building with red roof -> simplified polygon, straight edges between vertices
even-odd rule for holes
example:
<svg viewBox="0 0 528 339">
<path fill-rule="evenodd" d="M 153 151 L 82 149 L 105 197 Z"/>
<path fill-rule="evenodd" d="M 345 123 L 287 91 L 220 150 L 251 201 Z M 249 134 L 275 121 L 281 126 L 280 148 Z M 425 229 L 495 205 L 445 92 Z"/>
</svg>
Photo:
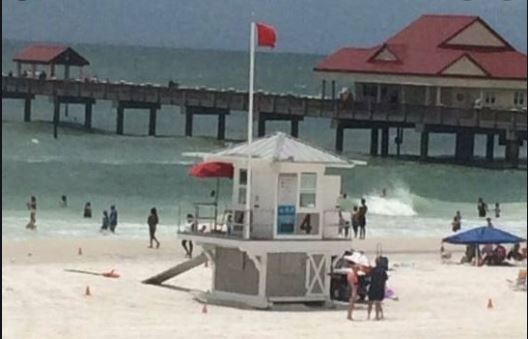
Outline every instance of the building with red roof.
<svg viewBox="0 0 528 339">
<path fill-rule="evenodd" d="M 86 59 L 71 47 L 62 45 L 38 44 L 31 44 L 18 53 L 16 55 L 12 60 L 17 63 L 17 71 L 18 75 L 21 75 L 23 65 L 30 65 L 32 74 L 34 76 L 36 72 L 37 65 L 41 65 L 48 66 L 50 76 L 55 76 L 55 66 L 60 65 L 64 66 L 64 77 L 69 79 L 69 70 L 70 66 L 76 66 L 81 68 L 90 64 L 87 59 Z"/>
<path fill-rule="evenodd" d="M 478 16 L 447 15 L 424 15 L 381 44 L 373 47 L 365 48 L 347 47 L 339 50 L 325 58 L 315 67 L 315 71 L 325 80 L 344 85 L 354 85 L 356 100 L 363 101 L 386 102 L 461 107 L 486 106 L 492 108 L 518 108 L 522 109 L 526 107 L 527 69 L 527 56 L 517 50 Z"/>
</svg>

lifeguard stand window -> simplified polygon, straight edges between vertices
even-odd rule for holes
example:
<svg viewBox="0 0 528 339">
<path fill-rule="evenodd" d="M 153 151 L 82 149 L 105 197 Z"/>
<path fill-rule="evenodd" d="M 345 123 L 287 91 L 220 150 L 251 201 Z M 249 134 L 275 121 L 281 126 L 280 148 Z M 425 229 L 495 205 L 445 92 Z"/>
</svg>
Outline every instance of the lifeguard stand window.
<svg viewBox="0 0 528 339">
<path fill-rule="evenodd" d="M 300 194 L 299 203 L 301 208 L 315 208 L 316 204 L 316 197 L 317 177 L 317 173 L 302 173 L 300 179 Z"/>
<path fill-rule="evenodd" d="M 245 169 L 240 169 L 239 172 L 238 200 L 239 204 L 245 204 L 246 202 L 247 179 L 247 170 Z"/>
</svg>

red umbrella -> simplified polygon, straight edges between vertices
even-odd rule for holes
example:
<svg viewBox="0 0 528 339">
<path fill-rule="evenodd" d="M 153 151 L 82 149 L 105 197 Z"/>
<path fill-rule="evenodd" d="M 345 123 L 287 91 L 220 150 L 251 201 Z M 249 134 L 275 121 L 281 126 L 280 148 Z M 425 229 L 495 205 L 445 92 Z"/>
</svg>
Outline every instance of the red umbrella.
<svg viewBox="0 0 528 339">
<path fill-rule="evenodd" d="M 192 167 L 189 172 L 189 175 L 202 178 L 233 178 L 234 169 L 232 164 L 223 162 L 202 162 Z"/>
<path fill-rule="evenodd" d="M 219 162 L 202 162 L 192 167 L 189 172 L 189 175 L 201 178 L 217 178 L 217 186 L 215 194 L 215 200 L 214 204 L 215 208 L 214 220 L 215 230 L 216 228 L 216 223 L 218 203 L 219 189 L 219 178 L 233 178 L 234 171 L 234 167 L 231 163 Z"/>
</svg>

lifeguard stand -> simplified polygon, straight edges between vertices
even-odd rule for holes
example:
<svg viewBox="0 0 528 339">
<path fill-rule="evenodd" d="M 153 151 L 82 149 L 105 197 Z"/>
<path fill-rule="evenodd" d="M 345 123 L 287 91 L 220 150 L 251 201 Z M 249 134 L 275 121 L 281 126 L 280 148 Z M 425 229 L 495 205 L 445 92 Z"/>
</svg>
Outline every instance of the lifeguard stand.
<svg viewBox="0 0 528 339">
<path fill-rule="evenodd" d="M 326 174 L 327 168 L 352 168 L 358 162 L 349 162 L 284 134 L 278 133 L 273 135 L 205 156 L 204 161 L 228 163 L 233 166 L 232 210 L 234 214 L 233 233 L 222 235 L 215 233 L 181 232 L 179 237 L 201 246 L 212 264 L 213 278 L 211 291 L 206 296 L 210 301 L 242 303 L 256 308 L 269 308 L 273 303 L 288 302 L 326 302 L 330 300 L 330 271 L 332 258 L 351 248 L 351 240 L 339 235 L 337 203 L 341 187 L 341 176 Z M 249 232 L 245 230 L 246 207 L 247 167 L 249 153 L 251 157 L 251 216 Z"/>
</svg>

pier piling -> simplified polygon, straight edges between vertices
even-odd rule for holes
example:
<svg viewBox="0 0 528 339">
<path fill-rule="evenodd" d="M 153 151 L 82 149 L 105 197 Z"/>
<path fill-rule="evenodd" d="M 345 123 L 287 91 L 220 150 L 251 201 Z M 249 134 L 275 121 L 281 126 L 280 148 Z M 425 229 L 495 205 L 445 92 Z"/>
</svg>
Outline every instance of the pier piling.
<svg viewBox="0 0 528 339">
<path fill-rule="evenodd" d="M 340 121 L 337 122 L 336 135 L 336 142 L 335 146 L 336 152 L 340 153 L 343 151 L 344 133 L 344 127 L 342 122 Z"/>
<path fill-rule="evenodd" d="M 370 155 L 373 156 L 377 156 L 378 154 L 378 136 L 379 138 L 378 128 L 373 128 L 371 129 L 370 146 Z"/>
<path fill-rule="evenodd" d="M 86 129 L 91 130 L 92 128 L 92 105 L 94 105 L 90 102 L 85 104 L 85 118 L 84 125 Z"/>
<path fill-rule="evenodd" d="M 156 126 L 157 110 L 155 107 L 151 107 L 149 110 L 149 126 L 148 135 L 151 136 L 155 136 L 156 134 Z"/>
<path fill-rule="evenodd" d="M 423 131 L 421 132 L 420 145 L 420 160 L 424 161 L 427 160 L 428 155 L 429 139 L 429 132 L 427 131 Z"/>
<path fill-rule="evenodd" d="M 389 153 L 389 128 L 387 127 L 385 127 L 381 129 L 381 156 L 383 157 L 387 157 Z"/>
<path fill-rule="evenodd" d="M 474 133 L 465 131 L 461 131 L 456 133 L 455 157 L 458 162 L 465 163 L 469 162 L 473 159 L 474 147 Z"/>
<path fill-rule="evenodd" d="M 24 99 L 24 122 L 30 122 L 31 120 L 31 102 L 32 98 L 29 96 Z"/>
<path fill-rule="evenodd" d="M 495 135 L 492 133 L 488 133 L 486 137 L 486 160 L 491 161 L 489 162 L 493 161 L 494 157 L 494 151 Z"/>
<path fill-rule="evenodd" d="M 116 134 L 121 135 L 123 135 L 124 129 L 124 108 L 122 104 L 120 102 L 117 107 L 117 113 L 116 130 Z"/>
</svg>

